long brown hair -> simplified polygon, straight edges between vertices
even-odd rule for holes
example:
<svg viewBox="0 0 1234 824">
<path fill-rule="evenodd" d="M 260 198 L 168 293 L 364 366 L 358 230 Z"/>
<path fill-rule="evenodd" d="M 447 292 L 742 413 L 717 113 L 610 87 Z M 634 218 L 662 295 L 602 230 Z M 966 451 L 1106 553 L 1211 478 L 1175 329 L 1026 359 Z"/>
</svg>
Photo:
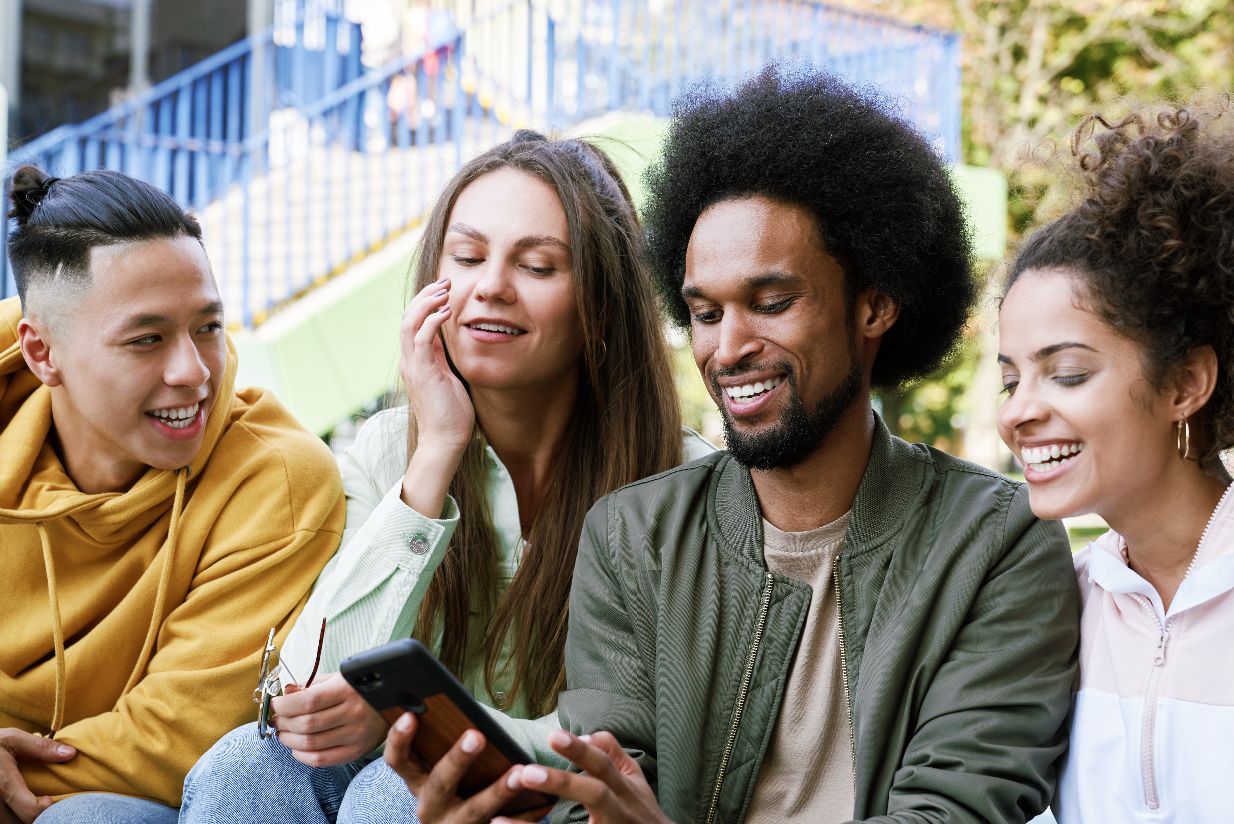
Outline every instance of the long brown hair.
<svg viewBox="0 0 1234 824">
<path fill-rule="evenodd" d="M 681 421 L 663 331 L 645 261 L 644 239 L 628 191 L 607 154 L 582 140 L 552 140 L 525 130 L 466 164 L 446 186 L 432 210 L 418 248 L 413 294 L 436 279 L 450 213 L 459 194 L 479 176 L 507 167 L 526 172 L 554 187 L 566 216 L 583 346 L 577 401 L 557 455 L 545 499 L 528 536 L 529 547 L 507 592 L 498 599 L 498 547 L 486 493 L 486 441 L 478 426 L 448 489 L 459 507 L 460 520 L 450 548 L 430 583 L 418 616 L 416 634 L 428 643 L 441 632 L 440 658 L 458 674 L 472 654 L 483 651 L 486 686 L 492 695 L 507 637 L 512 637 L 513 688 L 500 704 L 506 709 L 521 695 L 534 715 L 551 711 L 564 684 L 564 655 L 571 579 L 584 516 L 595 500 L 620 486 L 670 467 L 681 461 Z M 417 445 L 414 416 L 409 425 L 409 456 Z"/>
</svg>

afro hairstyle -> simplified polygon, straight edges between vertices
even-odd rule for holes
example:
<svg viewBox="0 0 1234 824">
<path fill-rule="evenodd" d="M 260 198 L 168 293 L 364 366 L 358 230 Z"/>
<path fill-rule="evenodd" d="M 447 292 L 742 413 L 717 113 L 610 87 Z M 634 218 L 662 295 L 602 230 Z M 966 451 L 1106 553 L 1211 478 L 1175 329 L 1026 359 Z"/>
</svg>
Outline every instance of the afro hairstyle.
<svg viewBox="0 0 1234 824">
<path fill-rule="evenodd" d="M 877 99 L 822 71 L 770 66 L 732 91 L 701 85 L 677 100 L 662 158 L 644 173 L 648 192 L 645 215 L 653 273 L 671 320 L 688 329 L 691 316 L 681 294 L 687 246 L 699 215 L 716 202 L 757 195 L 803 207 L 814 215 L 826 251 L 839 262 L 847 277 L 846 289 L 850 296 L 871 288 L 898 301 L 900 318 L 884 336 L 872 373 L 873 386 L 891 388 L 932 373 L 953 349 L 975 298 L 970 236 L 958 196 L 939 156 L 915 130 Z"/>
</svg>

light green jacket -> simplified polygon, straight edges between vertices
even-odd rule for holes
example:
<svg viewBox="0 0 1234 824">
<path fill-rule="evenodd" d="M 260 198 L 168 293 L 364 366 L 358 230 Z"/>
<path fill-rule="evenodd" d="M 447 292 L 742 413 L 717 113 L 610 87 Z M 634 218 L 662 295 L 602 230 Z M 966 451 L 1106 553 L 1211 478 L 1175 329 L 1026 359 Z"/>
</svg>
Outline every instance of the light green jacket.
<svg viewBox="0 0 1234 824">
<path fill-rule="evenodd" d="M 459 519 L 457 504 L 448 496 L 440 519 L 427 518 L 404 504 L 400 489 L 407 466 L 407 407 L 381 411 L 362 425 L 352 446 L 340 457 L 340 469 L 347 500 L 346 528 L 340 548 L 319 576 L 308 602 L 285 642 L 282 656 L 284 680 L 306 679 L 312 668 L 323 617 L 328 620 L 319 672 L 337 672 L 341 661 L 352 654 L 410 635 L 432 576 L 446 554 Z M 511 478 L 495 452 L 489 446 L 487 492 L 500 555 L 498 562 L 502 592 L 510 584 L 521 562 L 523 543 L 516 495 Z M 561 759 L 547 746 L 547 734 L 559 726 L 555 711 L 540 719 L 527 719 L 528 710 L 523 700 L 516 700 L 506 715 L 490 707 L 491 712 L 526 751 L 542 763 L 561 764 Z M 459 679 L 486 706 L 497 702 L 485 685 L 482 659 L 476 657 Z M 683 447 L 687 460 L 711 453 L 715 448 L 695 434 L 686 430 Z M 502 693 L 510 689 L 511 673 L 496 678 L 493 693 Z"/>
</svg>

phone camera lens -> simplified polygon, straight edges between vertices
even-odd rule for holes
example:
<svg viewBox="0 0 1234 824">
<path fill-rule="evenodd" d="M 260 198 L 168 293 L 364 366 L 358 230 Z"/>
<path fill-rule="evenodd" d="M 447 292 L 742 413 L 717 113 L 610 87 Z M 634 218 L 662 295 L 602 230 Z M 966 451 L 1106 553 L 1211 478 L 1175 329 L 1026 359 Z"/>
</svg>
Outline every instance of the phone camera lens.
<svg viewBox="0 0 1234 824">
<path fill-rule="evenodd" d="M 417 714 L 421 714 L 425 711 L 425 707 L 419 697 L 413 693 L 408 692 L 404 692 L 399 695 L 399 700 L 400 706 L 405 710 Z"/>
</svg>

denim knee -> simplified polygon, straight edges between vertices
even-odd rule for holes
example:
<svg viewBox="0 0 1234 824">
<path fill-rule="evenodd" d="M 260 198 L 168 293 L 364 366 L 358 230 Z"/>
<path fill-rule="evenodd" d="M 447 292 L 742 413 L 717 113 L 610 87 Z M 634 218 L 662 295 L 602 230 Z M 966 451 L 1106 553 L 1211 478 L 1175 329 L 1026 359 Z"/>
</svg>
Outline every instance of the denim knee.
<svg viewBox="0 0 1234 824">
<path fill-rule="evenodd" d="M 175 824 L 178 815 L 175 809 L 149 799 L 133 797 L 109 793 L 92 792 L 70 796 L 51 805 L 37 820 L 42 824 L 98 824 L 103 821 L 112 824 Z"/>
<path fill-rule="evenodd" d="M 378 759 L 361 770 L 348 786 L 338 817 L 338 824 L 383 824 L 394 821 L 418 824 L 416 813 L 417 803 L 402 778 L 387 765 L 384 760 Z"/>
<path fill-rule="evenodd" d="M 290 820 L 307 824 L 329 824 L 334 821 L 347 783 L 343 770 L 310 768 L 296 760 L 288 749 L 274 738 L 262 739 L 254 722 L 227 733 L 199 759 L 186 777 L 180 819 L 181 824 L 222 824 L 239 821 L 255 824 L 286 824 Z"/>
</svg>

